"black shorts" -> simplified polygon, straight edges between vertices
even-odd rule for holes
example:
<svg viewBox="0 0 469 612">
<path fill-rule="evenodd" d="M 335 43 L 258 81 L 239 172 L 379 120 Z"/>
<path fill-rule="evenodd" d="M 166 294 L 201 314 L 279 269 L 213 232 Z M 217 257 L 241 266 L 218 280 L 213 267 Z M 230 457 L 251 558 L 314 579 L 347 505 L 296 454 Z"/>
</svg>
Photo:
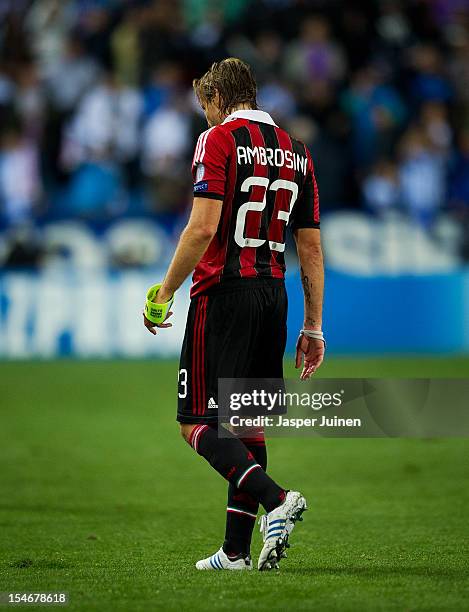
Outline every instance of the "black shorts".
<svg viewBox="0 0 469 612">
<path fill-rule="evenodd" d="M 218 378 L 283 378 L 283 359 L 286 341 L 287 297 L 283 280 L 243 279 L 191 299 L 179 367 L 177 420 L 181 423 L 201 423 L 216 422 L 218 415 Z"/>
</svg>

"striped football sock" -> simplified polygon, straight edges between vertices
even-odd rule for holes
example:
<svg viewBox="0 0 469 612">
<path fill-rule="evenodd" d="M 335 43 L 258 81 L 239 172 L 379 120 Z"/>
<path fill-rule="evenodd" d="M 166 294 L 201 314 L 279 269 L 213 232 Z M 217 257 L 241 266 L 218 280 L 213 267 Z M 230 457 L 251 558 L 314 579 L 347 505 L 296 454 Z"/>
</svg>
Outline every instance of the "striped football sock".
<svg viewBox="0 0 469 612">
<path fill-rule="evenodd" d="M 216 471 L 236 487 L 263 505 L 268 513 L 282 503 L 285 497 L 285 491 L 267 475 L 262 467 L 256 460 L 253 454 L 240 439 L 233 436 L 219 439 L 216 429 L 207 425 L 197 425 L 192 431 L 189 442 L 196 452 L 205 458 Z"/>
<path fill-rule="evenodd" d="M 246 556 L 250 553 L 251 540 L 259 505 L 257 501 L 248 493 L 236 488 L 234 484 L 229 483 L 228 488 L 228 494 L 225 537 L 223 548 L 224 552 L 229 556 L 235 556 L 239 554 Z M 242 440 L 257 462 L 265 472 L 267 465 L 267 451 L 263 434 L 254 439 L 244 439 Z"/>
</svg>

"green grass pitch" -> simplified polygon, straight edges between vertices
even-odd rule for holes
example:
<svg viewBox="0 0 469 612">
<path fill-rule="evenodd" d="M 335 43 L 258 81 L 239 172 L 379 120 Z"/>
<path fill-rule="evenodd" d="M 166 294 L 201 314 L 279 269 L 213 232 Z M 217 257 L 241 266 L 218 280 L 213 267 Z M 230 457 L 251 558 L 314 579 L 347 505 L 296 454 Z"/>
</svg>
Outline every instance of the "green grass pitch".
<svg viewBox="0 0 469 612">
<path fill-rule="evenodd" d="M 64 591 L 70 594 L 70 610 L 107 612 L 169 610 L 269 610 L 364 611 L 469 610 L 468 516 L 469 496 L 469 440 L 443 440 L 355 439 L 275 439 L 269 445 L 270 470 L 278 482 L 302 489 L 311 507 L 293 535 L 289 558 L 278 573 L 196 572 L 194 562 L 218 549 L 223 535 L 226 484 L 180 439 L 174 419 L 176 395 L 174 362 L 118 362 L 1 363 L 0 367 L 0 591 Z M 403 376 L 456 377 L 469 375 L 469 359 L 331 359 L 323 365 L 322 376 Z M 257 556 L 261 540 L 256 528 L 253 552 Z"/>
</svg>

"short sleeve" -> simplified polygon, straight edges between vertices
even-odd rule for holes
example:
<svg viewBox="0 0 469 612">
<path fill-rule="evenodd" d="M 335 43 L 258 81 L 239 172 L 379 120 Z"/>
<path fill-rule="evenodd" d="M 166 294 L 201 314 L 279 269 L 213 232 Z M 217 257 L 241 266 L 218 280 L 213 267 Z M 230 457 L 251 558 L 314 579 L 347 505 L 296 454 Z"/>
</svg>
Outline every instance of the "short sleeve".
<svg viewBox="0 0 469 612">
<path fill-rule="evenodd" d="M 305 148 L 308 162 L 307 167 L 305 182 L 299 198 L 294 207 L 292 218 L 291 227 L 293 230 L 305 228 L 320 228 L 319 196 L 317 184 L 314 172 L 314 168 L 311 156 L 306 146 Z"/>
<path fill-rule="evenodd" d="M 194 196 L 223 200 L 225 195 L 226 172 L 227 164 L 230 153 L 230 144 L 226 134 L 216 126 L 201 134 L 198 140 L 195 151 L 192 167 L 194 186 Z"/>
</svg>

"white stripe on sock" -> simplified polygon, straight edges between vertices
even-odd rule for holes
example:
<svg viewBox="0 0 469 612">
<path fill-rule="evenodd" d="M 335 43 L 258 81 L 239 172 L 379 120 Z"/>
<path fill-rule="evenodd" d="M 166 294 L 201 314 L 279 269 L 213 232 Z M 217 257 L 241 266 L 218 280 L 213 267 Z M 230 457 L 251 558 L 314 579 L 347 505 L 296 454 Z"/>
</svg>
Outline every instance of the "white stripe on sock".
<svg viewBox="0 0 469 612">
<path fill-rule="evenodd" d="M 242 483 L 252 470 L 262 467 L 258 464 L 254 464 L 248 468 L 247 469 L 241 476 L 238 480 L 236 487 L 239 488 Z"/>
<path fill-rule="evenodd" d="M 200 425 L 194 435 L 192 445 L 195 451 L 198 452 L 198 444 L 201 433 L 207 429 L 209 427 L 206 425 Z"/>
<path fill-rule="evenodd" d="M 227 507 L 227 511 L 230 512 L 246 515 L 255 519 L 257 518 L 257 514 L 251 513 L 246 511 L 231 507 Z"/>
</svg>

